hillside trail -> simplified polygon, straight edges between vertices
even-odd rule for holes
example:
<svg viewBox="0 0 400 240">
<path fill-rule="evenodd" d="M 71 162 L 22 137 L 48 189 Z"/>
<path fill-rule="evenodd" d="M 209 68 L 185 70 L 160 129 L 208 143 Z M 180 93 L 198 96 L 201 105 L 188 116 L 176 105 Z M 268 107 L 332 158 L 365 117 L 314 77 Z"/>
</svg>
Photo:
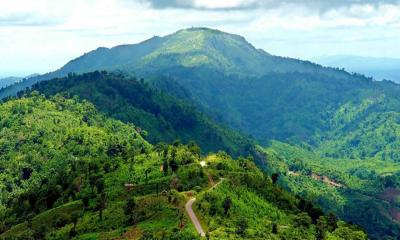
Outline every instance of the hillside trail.
<svg viewBox="0 0 400 240">
<path fill-rule="evenodd" d="M 192 206 L 196 199 L 194 196 L 193 198 L 189 199 L 189 201 L 185 204 L 185 208 L 189 216 L 197 231 L 201 237 L 205 237 L 205 232 L 202 227 L 201 224 L 193 210 Z M 220 180 L 219 182 L 215 184 L 212 178 L 209 174 L 207 174 L 209 181 L 212 185 L 212 186 L 208 191 L 212 190 L 224 181 L 224 178 L 220 178 Z"/>
</svg>

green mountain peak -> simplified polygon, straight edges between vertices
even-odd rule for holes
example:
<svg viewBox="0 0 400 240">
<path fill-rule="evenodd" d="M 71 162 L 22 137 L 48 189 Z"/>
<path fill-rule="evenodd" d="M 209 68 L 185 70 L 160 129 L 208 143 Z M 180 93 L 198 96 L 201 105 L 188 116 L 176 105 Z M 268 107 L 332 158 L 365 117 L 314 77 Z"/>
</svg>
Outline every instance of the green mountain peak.
<svg viewBox="0 0 400 240">
<path fill-rule="evenodd" d="M 109 71 L 120 70 L 145 77 L 160 74 L 171 76 L 186 69 L 201 68 L 206 71 L 210 70 L 227 75 L 234 75 L 244 77 L 259 77 L 269 73 L 319 73 L 323 71 L 327 74 L 340 77 L 347 77 L 347 73 L 328 68 L 323 68 L 318 65 L 300 60 L 270 55 L 266 51 L 256 48 L 241 36 L 213 29 L 201 27 L 202 28 L 193 28 L 183 29 L 169 35 L 161 37 L 156 36 L 135 44 L 126 44 L 108 48 L 98 48 L 70 61 L 61 68 L 53 72 L 33 78 L 0 91 L 0 98 L 15 94 L 19 91 L 31 86 L 35 83 L 57 77 L 64 77 L 71 73 L 85 73 L 98 70 L 105 70 Z"/>
<path fill-rule="evenodd" d="M 221 64 L 226 67 L 231 68 L 237 67 L 237 63 L 235 60 L 240 59 L 245 60 L 252 56 L 261 54 L 258 50 L 257 50 L 241 36 L 227 33 L 218 30 L 205 28 L 191 28 L 189 29 L 181 30 L 167 37 L 168 39 L 165 44 L 165 48 L 161 48 L 160 50 L 167 50 L 166 53 L 185 53 L 192 52 L 194 55 L 185 56 L 181 62 L 183 66 L 187 66 L 210 63 L 215 64 Z"/>
<path fill-rule="evenodd" d="M 218 30 L 206 28 L 187 28 L 163 37 L 153 37 L 140 43 L 117 46 L 109 49 L 105 48 L 99 48 L 71 61 L 58 71 L 64 75 L 70 72 L 75 72 L 80 73 L 95 70 L 114 70 L 118 69 L 136 72 L 150 72 L 157 71 L 179 67 L 204 67 L 218 69 L 227 73 L 242 74 L 255 74 L 262 73 L 263 60 L 270 55 L 263 51 L 259 50 L 254 47 L 242 37 L 238 35 L 226 33 Z"/>
</svg>

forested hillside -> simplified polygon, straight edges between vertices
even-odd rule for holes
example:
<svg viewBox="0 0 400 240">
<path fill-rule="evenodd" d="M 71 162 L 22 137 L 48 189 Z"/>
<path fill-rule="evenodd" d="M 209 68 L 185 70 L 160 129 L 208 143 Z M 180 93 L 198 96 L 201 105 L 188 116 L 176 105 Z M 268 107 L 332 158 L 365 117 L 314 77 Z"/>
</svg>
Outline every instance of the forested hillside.
<svg viewBox="0 0 400 240">
<path fill-rule="evenodd" d="M 212 154 L 205 158 L 200 157 L 200 150 L 195 144 L 185 145 L 176 142 L 172 145 L 151 145 L 144 140 L 134 125 L 120 122 L 107 117 L 96 110 L 93 104 L 73 98 L 65 98 L 59 95 L 47 99 L 34 90 L 29 96 L 8 100 L 0 105 L 1 121 L 0 150 L 1 187 L 0 204 L 0 239 L 89 239 L 106 238 L 123 239 L 127 238 L 150 239 L 197 239 L 198 235 L 187 216 L 183 206 L 192 196 L 198 196 L 195 206 L 196 211 L 211 239 L 288 238 L 314 239 L 319 236 L 326 236 L 330 239 L 366 239 L 366 235 L 357 227 L 337 220 L 334 215 L 324 216 L 321 211 L 306 201 L 283 190 L 275 184 L 277 176 L 269 177 L 261 172 L 250 160 L 242 158 L 234 161 L 225 153 Z"/>
<path fill-rule="evenodd" d="M 259 149 L 269 160 L 270 171 L 281 173 L 280 185 L 291 191 L 307 199 L 313 199 L 314 203 L 321 207 L 326 211 L 332 211 L 342 218 L 355 223 L 362 225 L 373 239 L 394 238 L 400 234 L 400 225 L 396 214 L 400 211 L 400 206 L 398 200 L 400 193 L 395 189 L 399 187 L 400 165 L 391 162 L 374 159 L 363 160 L 355 159 L 343 159 L 322 157 L 310 150 L 296 146 L 274 141 L 269 149 Z"/>
<path fill-rule="evenodd" d="M 212 71 L 202 68 L 181 68 L 175 70 L 176 81 L 189 91 L 193 98 L 212 113 L 218 110 L 220 114 L 214 117 L 238 129 L 251 134 L 265 144 L 269 139 L 294 140 L 298 142 L 307 141 L 318 131 L 325 131 L 329 126 L 327 121 L 331 118 L 331 113 L 347 102 L 357 103 L 368 97 L 384 94 L 394 98 L 392 104 L 386 106 L 389 110 L 398 105 L 394 91 L 399 91 L 399 86 L 388 83 L 378 83 L 357 75 L 337 78 L 331 75 L 322 74 L 290 73 L 272 73 L 259 78 L 241 78 L 227 75 L 221 72 Z"/>
<path fill-rule="evenodd" d="M 41 82 L 32 88 L 49 96 L 61 93 L 67 95 L 74 96 L 78 96 L 82 99 L 86 99 L 95 104 L 97 108 L 112 117 L 127 123 L 134 123 L 141 128 L 150 142 L 155 143 L 161 141 L 170 142 L 179 139 L 187 143 L 192 141 L 200 145 L 204 154 L 213 151 L 223 150 L 235 156 L 241 155 L 246 156 L 250 154 L 254 156 L 254 141 L 236 132 L 220 126 L 212 121 L 190 104 L 157 90 L 142 80 L 140 81 L 133 77 L 126 76 L 121 73 L 110 73 L 104 72 L 94 72 L 81 75 L 71 75 L 65 78 Z"/>
</svg>

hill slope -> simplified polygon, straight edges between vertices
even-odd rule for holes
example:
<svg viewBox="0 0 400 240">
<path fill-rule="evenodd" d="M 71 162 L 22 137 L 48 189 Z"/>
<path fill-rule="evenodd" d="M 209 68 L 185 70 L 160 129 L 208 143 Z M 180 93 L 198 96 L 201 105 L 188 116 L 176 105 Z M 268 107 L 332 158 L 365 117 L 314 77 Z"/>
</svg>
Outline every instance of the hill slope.
<svg viewBox="0 0 400 240">
<path fill-rule="evenodd" d="M 194 239 L 198 238 L 183 209 L 184 204 L 189 196 L 197 195 L 196 208 L 212 239 L 289 238 L 314 239 L 318 236 L 328 236 L 332 238 L 366 239 L 366 235 L 357 227 L 337 220 L 334 216 L 324 216 L 321 211 L 305 201 L 286 192 L 274 184 L 251 161 L 242 158 L 235 162 L 223 152 L 201 160 L 197 146 L 176 144 L 153 146 L 145 141 L 132 125 L 108 118 L 98 112 L 92 104 L 58 96 L 47 99 L 35 92 L 29 96 L 0 103 L 1 123 L 0 148 L 2 153 L 0 157 L 1 180 L 0 211 L 0 239 L 102 239 L 106 238 L 171 239 Z M 222 176 L 223 182 L 211 189 L 208 185 Z M 258 215 L 263 218 L 263 225 L 255 220 Z"/>
<path fill-rule="evenodd" d="M 94 72 L 86 74 L 51 80 L 42 82 L 32 88 L 49 96 L 61 93 L 72 96 L 76 95 L 82 99 L 88 100 L 94 103 L 98 109 L 110 116 L 128 123 L 133 123 L 148 132 L 146 139 L 153 143 L 161 141 L 170 142 L 179 139 L 186 143 L 193 141 L 200 145 L 204 153 L 223 150 L 235 156 L 253 154 L 252 149 L 254 142 L 250 139 L 232 130 L 220 126 L 212 121 L 203 114 L 197 111 L 195 107 L 183 101 L 154 89 L 150 86 L 131 77 L 116 73 L 98 72 Z"/>
<path fill-rule="evenodd" d="M 322 157 L 312 151 L 296 146 L 274 141 L 269 148 L 260 151 L 270 160 L 269 165 L 273 172 L 279 172 L 282 177 L 280 184 L 290 191 L 308 199 L 313 199 L 313 202 L 322 207 L 326 211 L 332 211 L 342 218 L 363 226 L 369 234 L 370 239 L 395 238 L 400 234 L 400 224 L 397 217 L 400 207 L 397 198 L 399 194 L 395 189 L 399 187 L 399 175 L 400 165 L 390 162 L 373 159 L 365 160 Z"/>
</svg>

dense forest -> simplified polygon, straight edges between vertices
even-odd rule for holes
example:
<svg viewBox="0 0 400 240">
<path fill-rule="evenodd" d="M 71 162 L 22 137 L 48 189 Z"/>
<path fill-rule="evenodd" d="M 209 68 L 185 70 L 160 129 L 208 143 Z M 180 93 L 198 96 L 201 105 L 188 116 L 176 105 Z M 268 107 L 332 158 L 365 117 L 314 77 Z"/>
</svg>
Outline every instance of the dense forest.
<svg viewBox="0 0 400 240">
<path fill-rule="evenodd" d="M 399 187 L 400 177 L 398 173 L 400 169 L 399 165 L 390 162 L 373 159 L 363 160 L 322 157 L 315 153 L 302 147 L 274 141 L 269 148 L 259 148 L 269 161 L 271 172 L 279 172 L 281 176 L 279 184 L 285 188 L 307 199 L 313 199 L 314 203 L 326 211 L 334 211 L 340 218 L 360 224 L 367 230 L 371 238 L 380 239 L 384 236 L 394 238 L 400 234 L 400 228 L 396 215 L 400 208 L 398 200 L 399 192 L 395 189 Z"/>
<path fill-rule="evenodd" d="M 110 116 L 127 123 L 134 123 L 146 132 L 146 139 L 152 143 L 156 143 L 160 141 L 169 142 L 179 139 L 185 143 L 193 141 L 200 145 L 204 153 L 214 151 L 223 150 L 234 156 L 246 156 L 250 154 L 254 155 L 253 151 L 254 141 L 236 132 L 217 124 L 200 112 L 192 105 L 158 90 L 141 80 L 119 73 L 115 73 L 99 72 L 95 72 L 78 75 L 71 74 L 67 77 L 38 83 L 32 88 L 50 96 L 60 93 L 69 96 L 79 96 L 80 98 L 88 100 L 95 104 L 98 109 Z"/>
<path fill-rule="evenodd" d="M 361 229 L 338 220 L 334 215 L 324 215 L 322 211 L 308 202 L 285 191 L 276 184 L 279 177 L 275 174 L 271 177 L 262 172 L 250 159 L 240 158 L 235 161 L 228 155 L 222 152 L 202 157 L 200 148 L 195 144 L 184 145 L 177 141 L 170 145 L 161 143 L 152 145 L 145 141 L 135 126 L 107 117 L 96 109 L 94 105 L 87 101 L 57 95 L 47 98 L 35 90 L 28 95 L 6 101 L 0 105 L 1 121 L 0 150 L 1 187 L 0 206 L 0 239 L 60 239 L 127 238 L 132 237 L 144 239 L 197 239 L 197 235 L 182 207 L 190 196 L 199 196 L 194 206 L 207 230 L 207 236 L 214 239 L 249 238 L 290 238 L 313 239 L 325 237 L 329 239 L 367 239 Z"/>
</svg>

